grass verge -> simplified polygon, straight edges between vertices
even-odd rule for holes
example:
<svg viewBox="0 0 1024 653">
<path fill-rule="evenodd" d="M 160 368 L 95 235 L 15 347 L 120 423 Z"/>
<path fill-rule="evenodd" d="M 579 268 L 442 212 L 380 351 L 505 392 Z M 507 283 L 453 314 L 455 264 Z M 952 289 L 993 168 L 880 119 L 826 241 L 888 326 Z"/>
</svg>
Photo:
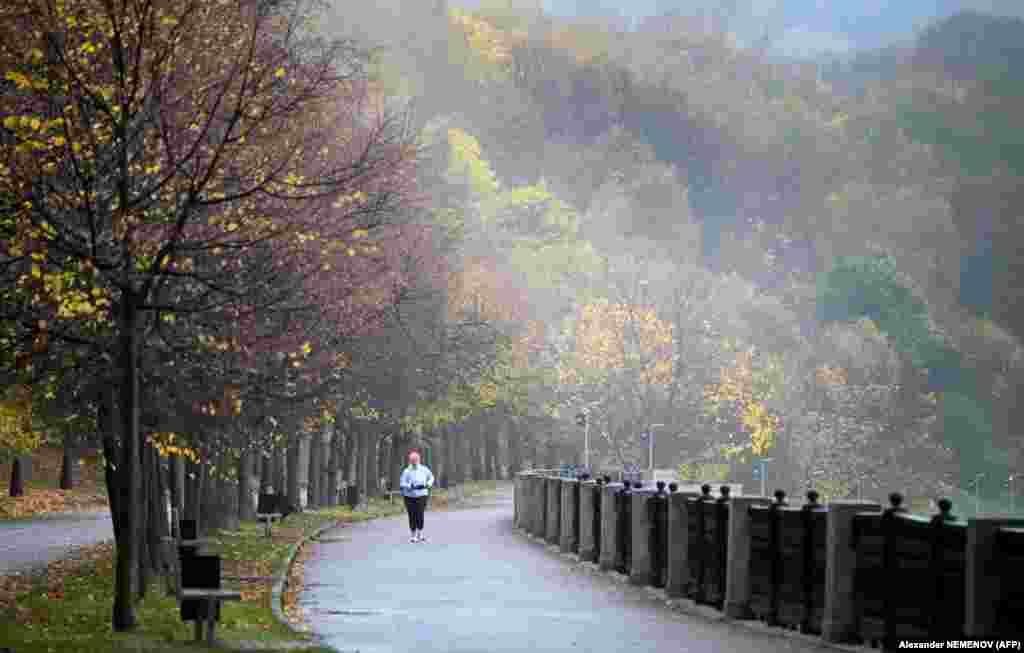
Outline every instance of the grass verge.
<svg viewBox="0 0 1024 653">
<path fill-rule="evenodd" d="M 114 552 L 112 542 L 78 548 L 71 557 L 48 564 L 45 574 L 34 576 L 0 576 L 0 646 L 21 653 L 45 653 L 154 651 L 164 653 L 179 653 L 206 649 L 205 644 L 194 644 L 192 625 L 181 621 L 175 598 L 168 595 L 166 578 L 153 581 L 145 598 L 137 606 L 138 628 L 130 633 L 114 633 L 109 625 L 113 598 L 113 572 Z M 293 629 L 277 621 L 271 607 L 273 582 L 283 573 L 292 547 L 329 523 L 343 525 L 402 513 L 405 505 L 397 499 L 393 502 L 383 499 L 372 499 L 367 512 L 353 512 L 346 506 L 290 515 L 284 526 L 275 526 L 272 538 L 265 538 L 262 525 L 252 522 L 243 523 L 238 531 L 220 531 L 208 551 L 221 556 L 225 587 L 240 587 L 244 601 L 224 604 L 217 630 L 220 649 L 235 650 L 285 651 L 305 642 L 303 650 L 316 653 L 329 653 L 332 649 L 319 647 L 300 631 L 307 629 L 296 603 L 302 588 L 302 553 L 289 571 L 282 598 L 283 610 Z M 467 482 L 465 496 L 476 496 L 499 491 L 496 482 Z M 441 489 L 433 495 L 433 508 L 444 509 L 447 505 L 447 493 Z"/>
</svg>

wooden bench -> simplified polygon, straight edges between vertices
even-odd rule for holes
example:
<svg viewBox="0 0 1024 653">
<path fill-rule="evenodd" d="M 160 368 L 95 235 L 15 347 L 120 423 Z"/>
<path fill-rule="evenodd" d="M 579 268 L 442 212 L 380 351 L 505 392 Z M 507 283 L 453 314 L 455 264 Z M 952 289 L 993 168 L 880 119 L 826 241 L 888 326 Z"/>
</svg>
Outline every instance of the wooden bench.
<svg viewBox="0 0 1024 653">
<path fill-rule="evenodd" d="M 220 560 L 219 556 L 201 556 L 190 554 L 181 555 L 188 550 L 194 550 L 214 542 L 211 538 L 182 539 L 180 524 L 176 509 L 173 514 L 174 537 L 163 537 L 164 542 L 174 545 L 174 550 L 171 556 L 174 578 L 174 587 L 177 602 L 185 620 L 194 613 L 195 641 L 202 641 L 203 621 L 207 623 L 206 634 L 207 643 L 211 645 L 215 644 L 215 626 L 221 603 L 228 601 L 242 601 L 240 590 L 221 589 Z M 216 585 L 213 587 L 195 587 L 191 582 L 185 587 L 183 564 L 211 567 L 213 571 L 200 584 Z M 199 603 L 195 610 L 191 610 L 191 602 Z"/>
</svg>

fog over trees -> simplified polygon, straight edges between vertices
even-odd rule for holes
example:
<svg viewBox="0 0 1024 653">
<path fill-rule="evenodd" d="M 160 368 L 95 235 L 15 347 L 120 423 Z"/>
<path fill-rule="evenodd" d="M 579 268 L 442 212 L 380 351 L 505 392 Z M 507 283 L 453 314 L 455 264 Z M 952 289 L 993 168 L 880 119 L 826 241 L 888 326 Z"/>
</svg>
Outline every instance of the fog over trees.
<svg viewBox="0 0 1024 653">
<path fill-rule="evenodd" d="M 132 590 L 144 591 L 166 521 L 163 491 L 210 529 L 250 517 L 255 489 L 277 489 L 297 505 L 335 505 L 343 480 L 374 494 L 383 476 L 395 481 L 407 449 L 424 448 L 441 483 L 507 476 L 525 468 L 584 462 L 584 412 L 593 469 L 648 464 L 647 433 L 653 433 L 655 465 L 701 481 L 727 479 L 754 487 L 754 461 L 770 457 L 769 485 L 792 492 L 814 487 L 827 499 L 903 491 L 917 510 L 949 495 L 959 514 L 971 514 L 979 487 L 983 509 L 1007 510 L 1010 477 L 1021 469 L 1024 380 L 1023 130 L 1024 22 L 995 7 L 962 6 L 881 48 L 787 57 L 769 32 L 751 37 L 743 10 L 699 16 L 676 7 L 632 21 L 555 14 L 529 2 L 204 2 L 32 2 L 0 11 L 0 279 L 0 456 L 13 467 L 43 442 L 102 448 L 118 541 L 119 598 L 114 626 L 132 627 Z"/>
</svg>

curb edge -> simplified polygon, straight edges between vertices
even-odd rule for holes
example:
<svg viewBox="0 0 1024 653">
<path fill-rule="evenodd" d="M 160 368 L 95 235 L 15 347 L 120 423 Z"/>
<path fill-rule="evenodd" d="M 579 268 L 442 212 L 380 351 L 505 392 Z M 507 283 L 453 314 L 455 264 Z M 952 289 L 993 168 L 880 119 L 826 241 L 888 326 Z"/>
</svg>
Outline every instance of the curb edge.
<svg viewBox="0 0 1024 653">
<path fill-rule="evenodd" d="M 287 618 L 283 610 L 283 597 L 284 587 L 294 562 L 302 548 L 307 542 L 318 537 L 324 532 L 337 527 L 343 523 L 341 520 L 335 520 L 316 529 L 313 533 L 305 535 L 297 542 L 290 546 L 285 565 L 275 581 L 272 589 L 271 606 L 275 619 L 290 630 L 294 634 L 312 638 L 311 644 L 326 647 L 317 634 L 295 627 Z"/>
</svg>

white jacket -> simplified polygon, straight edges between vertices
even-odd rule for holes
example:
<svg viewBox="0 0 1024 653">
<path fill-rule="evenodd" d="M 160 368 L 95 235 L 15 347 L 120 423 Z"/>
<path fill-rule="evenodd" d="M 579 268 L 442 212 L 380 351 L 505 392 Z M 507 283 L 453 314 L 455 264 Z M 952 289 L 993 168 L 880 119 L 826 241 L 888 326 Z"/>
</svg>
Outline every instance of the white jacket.
<svg viewBox="0 0 1024 653">
<path fill-rule="evenodd" d="M 403 496 L 414 497 L 420 497 L 427 496 L 434 482 L 434 477 L 429 468 L 422 464 L 415 467 L 411 466 L 407 466 L 403 471 L 400 478 L 400 490 Z M 416 485 L 421 485 L 426 486 L 426 489 L 419 490 L 412 487 Z"/>
</svg>

